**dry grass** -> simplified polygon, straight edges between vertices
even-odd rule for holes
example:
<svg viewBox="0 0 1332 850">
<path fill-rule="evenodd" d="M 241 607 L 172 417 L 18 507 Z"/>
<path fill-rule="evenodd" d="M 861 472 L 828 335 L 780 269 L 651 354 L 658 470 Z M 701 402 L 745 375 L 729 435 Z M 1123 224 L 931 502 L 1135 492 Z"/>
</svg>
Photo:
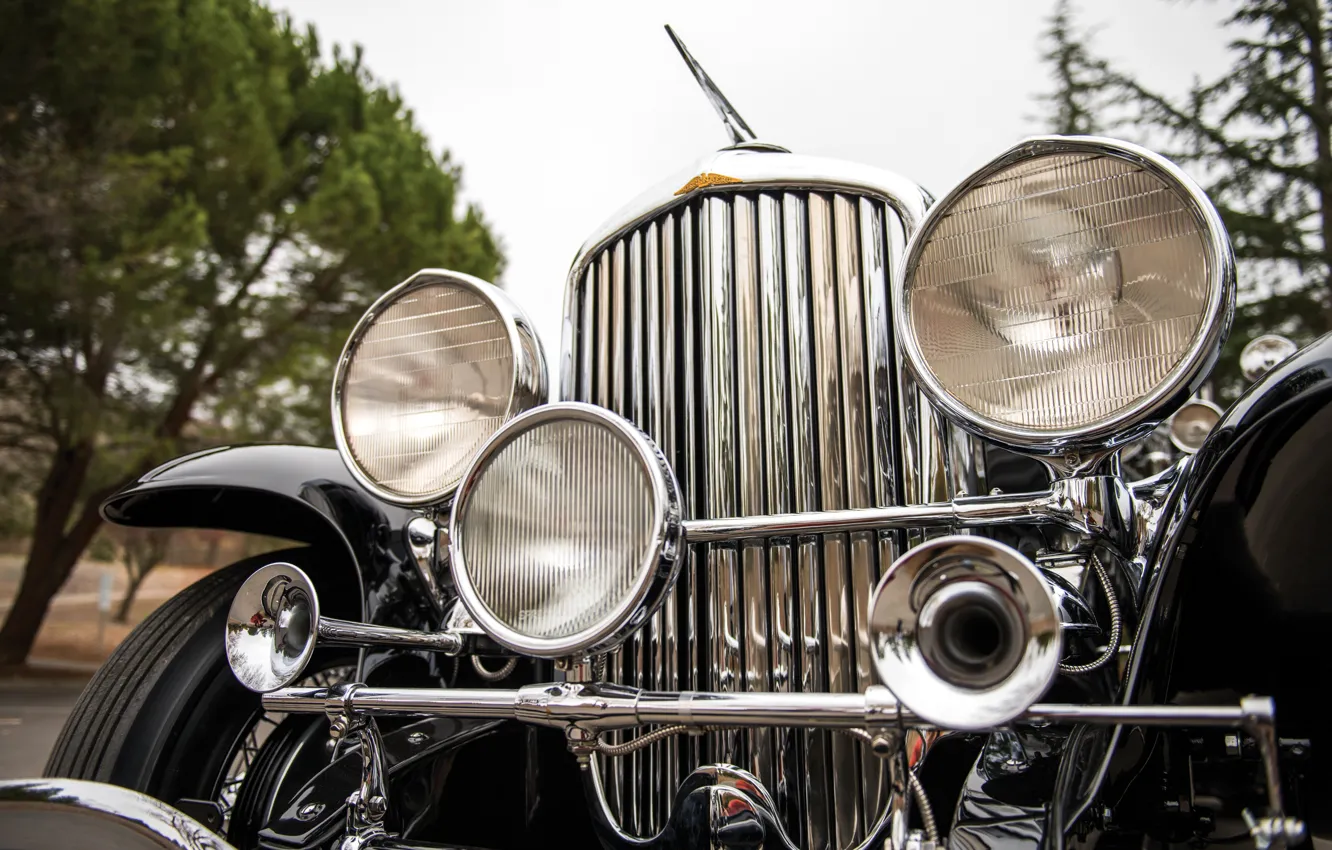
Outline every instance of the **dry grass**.
<svg viewBox="0 0 1332 850">
<path fill-rule="evenodd" d="M 129 633 L 140 622 L 168 598 L 209 573 L 209 568 L 161 566 L 150 573 L 141 587 L 126 624 L 110 623 L 110 614 L 98 612 L 97 597 L 103 574 L 112 575 L 112 612 L 118 607 L 126 585 L 124 569 L 115 563 L 87 561 L 80 563 L 61 592 L 55 599 L 36 641 L 30 660 L 35 663 L 52 663 L 77 667 L 90 667 L 100 664 Z M 15 556 L 0 556 L 0 616 L 7 612 L 20 579 L 21 559 Z"/>
</svg>

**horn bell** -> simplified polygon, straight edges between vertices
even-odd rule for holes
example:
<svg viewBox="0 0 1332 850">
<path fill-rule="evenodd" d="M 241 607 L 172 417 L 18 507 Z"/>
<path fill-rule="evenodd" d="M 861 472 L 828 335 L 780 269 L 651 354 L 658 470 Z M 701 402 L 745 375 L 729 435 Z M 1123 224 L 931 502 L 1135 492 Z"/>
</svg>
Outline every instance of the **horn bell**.
<svg viewBox="0 0 1332 850">
<path fill-rule="evenodd" d="M 299 678 L 312 657 L 315 648 L 319 622 L 319 609 L 317 595 L 309 578 L 301 569 L 289 563 L 278 562 L 261 567 L 242 584 L 232 602 L 226 622 L 225 649 L 229 665 L 239 682 L 252 691 L 263 693 L 287 686 Z"/>
<path fill-rule="evenodd" d="M 1040 698 L 1054 680 L 1062 654 L 1060 607 L 1041 571 L 1029 559 L 1004 544 L 978 536 L 952 536 L 933 539 L 907 552 L 891 565 L 877 587 L 870 606 L 871 651 L 879 677 L 905 707 L 925 721 L 949 730 L 982 730 L 1010 722 Z"/>
</svg>

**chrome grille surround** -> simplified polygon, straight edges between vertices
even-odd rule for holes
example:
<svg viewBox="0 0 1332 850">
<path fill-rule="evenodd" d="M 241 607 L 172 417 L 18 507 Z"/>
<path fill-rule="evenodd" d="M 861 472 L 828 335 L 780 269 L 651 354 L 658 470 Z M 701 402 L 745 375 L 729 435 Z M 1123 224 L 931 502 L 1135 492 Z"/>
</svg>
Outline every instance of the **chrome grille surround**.
<svg viewBox="0 0 1332 850">
<path fill-rule="evenodd" d="M 635 421 L 658 442 L 681 482 L 687 518 L 719 517 L 923 502 L 979 490 L 975 444 L 942 422 L 903 371 L 890 324 L 889 281 L 931 198 L 911 182 L 875 169 L 788 153 L 722 151 L 623 210 L 579 252 L 567 286 L 561 398 L 602 404 Z M 607 680 L 658 690 L 857 692 L 874 683 L 864 622 L 871 588 L 903 543 L 891 533 L 861 533 L 696 546 L 662 612 L 607 661 Z M 650 837 L 664 825 L 677 788 L 696 766 L 712 763 L 738 764 L 760 779 L 778 804 L 788 832 L 808 848 L 851 847 L 880 831 L 887 800 L 880 764 L 851 739 L 824 731 L 779 729 L 677 737 L 622 758 L 598 760 L 597 806 L 627 836 Z M 675 195 L 695 174 L 732 177 L 740 181 Z"/>
</svg>

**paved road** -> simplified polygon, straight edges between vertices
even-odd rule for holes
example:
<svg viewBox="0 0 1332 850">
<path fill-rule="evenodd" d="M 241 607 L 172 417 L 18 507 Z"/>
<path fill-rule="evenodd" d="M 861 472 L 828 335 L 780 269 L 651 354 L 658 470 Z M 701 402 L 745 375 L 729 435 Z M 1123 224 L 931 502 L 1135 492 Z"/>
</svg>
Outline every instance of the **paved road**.
<svg viewBox="0 0 1332 850">
<path fill-rule="evenodd" d="M 51 748 L 84 685 L 82 681 L 50 680 L 0 680 L 0 780 L 40 776 Z"/>
</svg>

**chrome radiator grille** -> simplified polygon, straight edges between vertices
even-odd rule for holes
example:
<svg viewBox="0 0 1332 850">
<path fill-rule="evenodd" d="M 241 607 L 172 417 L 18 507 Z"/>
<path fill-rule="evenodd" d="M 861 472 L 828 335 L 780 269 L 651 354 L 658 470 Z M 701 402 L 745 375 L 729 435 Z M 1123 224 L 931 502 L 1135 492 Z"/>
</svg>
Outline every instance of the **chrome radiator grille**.
<svg viewBox="0 0 1332 850">
<path fill-rule="evenodd" d="M 689 517 L 712 517 L 887 505 L 901 501 L 894 430 L 895 363 L 888 298 L 889 263 L 901 255 L 902 223 L 885 201 L 867 195 L 775 189 L 701 193 L 665 209 L 588 256 L 575 273 L 570 315 L 571 357 L 563 395 L 609 407 L 639 424 L 662 447 L 680 479 Z M 864 620 L 870 591 L 898 548 L 895 537 L 867 533 L 757 542 L 743 546 L 695 546 L 675 591 L 648 627 L 607 661 L 608 679 L 654 690 L 860 691 L 873 682 Z M 599 761 L 609 813 L 631 834 L 652 835 L 664 824 L 679 782 L 697 765 L 729 762 L 755 773 L 774 796 L 792 837 L 808 848 L 847 847 L 863 838 L 883 809 L 885 791 L 879 763 L 850 738 L 796 729 L 672 738 L 624 758 Z"/>
</svg>

